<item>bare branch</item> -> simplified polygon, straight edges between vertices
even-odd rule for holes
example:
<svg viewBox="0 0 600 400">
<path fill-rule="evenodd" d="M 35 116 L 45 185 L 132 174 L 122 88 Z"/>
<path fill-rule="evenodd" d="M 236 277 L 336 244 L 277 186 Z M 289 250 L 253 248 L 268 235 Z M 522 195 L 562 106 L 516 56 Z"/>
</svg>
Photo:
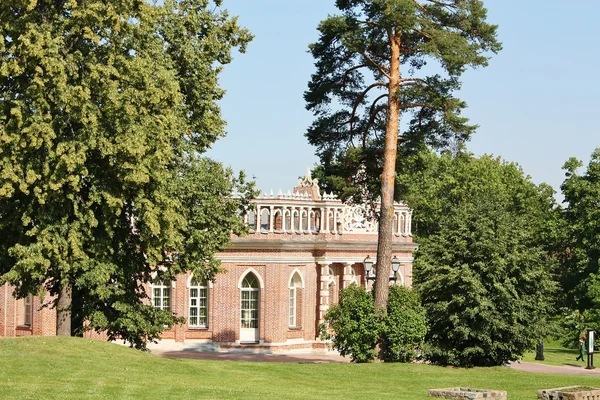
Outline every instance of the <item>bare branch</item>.
<svg viewBox="0 0 600 400">
<path fill-rule="evenodd" d="M 457 9 L 457 8 L 454 4 L 441 1 L 437 0 L 426 0 L 437 5 L 443 7 L 450 9 Z"/>
<path fill-rule="evenodd" d="M 403 82 L 408 82 L 412 81 L 419 82 L 423 84 L 426 84 L 426 81 L 420 78 L 401 78 L 400 80 L 401 84 Z"/>
<path fill-rule="evenodd" d="M 368 132 L 372 126 L 378 113 L 386 109 L 387 104 L 380 104 L 379 106 L 375 107 L 378 101 L 383 98 L 388 97 L 388 94 L 383 94 L 373 101 L 369 112 L 370 114 L 369 120 L 365 128 L 363 133 L 362 144 L 363 150 L 366 146 L 366 140 Z"/>
<path fill-rule="evenodd" d="M 357 21 L 358 23 L 370 25 L 380 27 L 378 26 L 382 26 L 380 24 L 374 21 L 359 21 L 361 20 Z"/>
<path fill-rule="evenodd" d="M 367 51 L 363 51 L 362 54 L 367 60 L 371 62 L 373 66 L 374 66 L 384 75 L 389 79 L 391 80 L 391 76 L 390 76 L 389 72 L 386 71 L 385 68 L 373 60 L 366 52 Z"/>
<path fill-rule="evenodd" d="M 350 118 L 348 122 L 350 123 L 350 130 L 352 133 L 353 129 L 353 121 L 357 110 L 360 105 L 368 92 L 372 89 L 376 87 L 385 86 L 387 86 L 387 84 L 383 82 L 375 82 L 367 87 L 358 97 L 355 102 Z"/>
<path fill-rule="evenodd" d="M 344 75 L 342 79 L 342 86 L 345 86 L 348 75 L 353 71 L 357 70 L 361 68 L 367 67 L 370 65 L 366 64 L 362 64 L 355 66 L 345 71 Z"/>
<path fill-rule="evenodd" d="M 425 11 L 425 7 L 420 3 L 416 0 L 413 0 L 413 1 L 421 11 Z"/>
<path fill-rule="evenodd" d="M 424 107 L 429 107 L 431 108 L 429 104 L 425 103 L 413 103 L 411 104 L 407 104 L 401 105 L 400 104 L 399 109 L 407 109 L 421 107 L 426 108 Z"/>
<path fill-rule="evenodd" d="M 432 36 L 425 32 L 418 29 L 415 29 L 415 31 L 419 33 L 425 37 L 431 40 L 433 40 Z"/>
<path fill-rule="evenodd" d="M 423 86 L 424 84 L 420 82 L 405 82 L 400 84 L 400 87 L 415 86 Z"/>
</svg>

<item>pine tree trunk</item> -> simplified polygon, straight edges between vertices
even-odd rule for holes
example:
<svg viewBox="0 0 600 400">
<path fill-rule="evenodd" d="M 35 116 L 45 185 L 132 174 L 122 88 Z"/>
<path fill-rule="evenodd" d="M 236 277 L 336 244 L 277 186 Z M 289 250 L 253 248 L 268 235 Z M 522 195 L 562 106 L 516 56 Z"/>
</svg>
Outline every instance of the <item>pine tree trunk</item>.
<svg viewBox="0 0 600 400">
<path fill-rule="evenodd" d="M 387 116 L 383 171 L 381 177 L 381 206 L 379 224 L 376 274 L 377 278 L 375 284 L 375 305 L 379 312 L 385 312 L 389 293 L 389 277 L 391 273 L 392 245 L 392 228 L 394 216 L 394 191 L 396 171 L 396 163 L 399 126 L 399 113 L 400 107 L 398 93 L 400 86 L 400 34 L 396 33 L 390 36 L 391 47 L 389 92 Z"/>
<path fill-rule="evenodd" d="M 67 281 L 63 286 L 59 294 L 57 302 L 57 307 L 56 336 L 71 336 L 71 315 L 72 297 L 71 286 Z"/>
</svg>

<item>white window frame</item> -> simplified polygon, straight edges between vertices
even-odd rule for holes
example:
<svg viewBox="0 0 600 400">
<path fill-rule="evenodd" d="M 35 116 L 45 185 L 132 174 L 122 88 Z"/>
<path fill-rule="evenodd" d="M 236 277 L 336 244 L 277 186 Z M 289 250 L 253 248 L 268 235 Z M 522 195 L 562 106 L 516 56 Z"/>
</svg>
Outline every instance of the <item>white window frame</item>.
<svg viewBox="0 0 600 400">
<path fill-rule="evenodd" d="M 172 297 L 171 288 L 171 282 L 168 282 L 166 285 L 164 280 L 158 280 L 152 284 L 152 305 L 156 308 L 160 310 L 171 310 L 171 301 Z M 159 290 L 158 295 L 157 294 L 156 290 Z"/>
<path fill-rule="evenodd" d="M 292 282 L 292 287 L 291 285 L 289 289 L 290 293 L 289 300 L 289 327 L 296 327 L 297 323 L 296 312 L 297 314 L 297 291 L 296 287 Z"/>
<path fill-rule="evenodd" d="M 208 306 L 209 286 L 204 282 L 200 282 L 194 278 L 192 278 L 189 285 L 188 292 L 189 296 L 188 309 L 188 326 L 191 328 L 208 328 Z M 193 290 L 198 291 L 196 296 L 191 295 Z M 197 323 L 193 323 L 193 318 L 197 318 Z M 197 315 L 192 315 L 193 311 L 195 311 Z M 203 291 L 205 295 L 202 295 Z M 204 311 L 204 316 L 202 312 L 202 311 Z"/>
<path fill-rule="evenodd" d="M 298 328 L 298 296 L 298 289 L 303 288 L 303 281 L 302 276 L 297 269 L 292 272 L 289 282 L 289 297 L 288 310 L 289 314 L 288 323 L 289 328 Z"/>
<path fill-rule="evenodd" d="M 32 324 L 32 314 L 33 309 L 32 305 L 33 301 L 32 295 L 27 295 L 23 300 L 23 325 L 26 326 L 31 326 Z"/>
</svg>

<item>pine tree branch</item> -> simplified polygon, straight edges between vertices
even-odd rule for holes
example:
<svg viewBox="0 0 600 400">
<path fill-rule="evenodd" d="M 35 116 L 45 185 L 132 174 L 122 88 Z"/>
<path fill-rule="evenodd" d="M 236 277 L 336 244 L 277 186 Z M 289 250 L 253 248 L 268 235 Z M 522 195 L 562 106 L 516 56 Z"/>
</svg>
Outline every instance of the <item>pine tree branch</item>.
<svg viewBox="0 0 600 400">
<path fill-rule="evenodd" d="M 433 40 L 433 37 L 427 33 L 418 29 L 415 29 L 415 31 L 419 33 L 428 39 Z"/>
<path fill-rule="evenodd" d="M 408 86 L 416 86 L 427 85 L 426 81 L 420 78 L 403 78 L 405 79 L 400 79 L 400 85 L 401 87 Z"/>
<path fill-rule="evenodd" d="M 356 21 L 359 23 L 380 27 L 381 25 L 378 23 L 374 21 Z"/>
<path fill-rule="evenodd" d="M 367 51 L 363 51 L 362 54 L 367 60 L 371 62 L 373 66 L 374 66 L 384 75 L 389 79 L 391 80 L 391 77 L 388 71 L 385 70 L 385 68 L 373 60 L 366 52 Z"/>
<path fill-rule="evenodd" d="M 385 110 L 386 104 L 382 104 L 376 107 L 375 108 L 376 104 L 380 99 L 390 96 L 386 93 L 380 96 L 373 101 L 371 105 L 369 113 L 370 115 L 369 120 L 365 128 L 363 133 L 362 144 L 363 150 L 366 146 L 366 139 L 369 131 L 373 124 L 378 113 Z"/>
<path fill-rule="evenodd" d="M 352 133 L 353 129 L 353 121 L 356 114 L 356 112 L 358 108 L 369 91 L 374 88 L 377 87 L 383 86 L 387 86 L 387 84 L 383 82 L 378 81 L 368 86 L 357 98 L 350 117 L 347 123 L 350 123 L 350 130 Z"/>
<path fill-rule="evenodd" d="M 456 5 L 437 0 L 425 0 L 437 5 L 441 7 L 445 7 L 446 8 L 456 10 L 458 7 Z M 415 3 L 421 5 L 415 0 L 414 0 Z"/>
<path fill-rule="evenodd" d="M 364 68 L 369 66 L 369 64 L 362 64 L 355 66 L 346 70 L 342 79 L 342 86 L 345 86 L 347 77 L 348 77 L 349 73 L 350 73 L 361 68 Z"/>
</svg>

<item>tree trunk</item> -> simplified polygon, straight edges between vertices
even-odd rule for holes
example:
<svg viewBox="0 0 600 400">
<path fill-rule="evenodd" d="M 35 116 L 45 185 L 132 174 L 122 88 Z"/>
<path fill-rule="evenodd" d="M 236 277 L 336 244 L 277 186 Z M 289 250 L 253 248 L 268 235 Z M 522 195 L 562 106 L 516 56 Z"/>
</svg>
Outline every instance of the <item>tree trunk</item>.
<svg viewBox="0 0 600 400">
<path fill-rule="evenodd" d="M 391 273 L 392 245 L 392 228 L 394 216 L 394 192 L 396 169 L 397 146 L 399 129 L 399 111 L 400 107 L 398 93 L 400 86 L 400 33 L 390 34 L 391 55 L 390 62 L 390 79 L 388 89 L 389 93 L 386 126 L 386 130 L 383 171 L 381 177 L 381 205 L 379 223 L 376 276 L 375 287 L 375 305 L 379 312 L 385 312 L 389 293 L 389 277 Z"/>
<path fill-rule="evenodd" d="M 57 307 L 56 336 L 71 336 L 71 317 L 72 295 L 70 283 L 66 282 L 63 286 L 57 300 Z"/>
</svg>

